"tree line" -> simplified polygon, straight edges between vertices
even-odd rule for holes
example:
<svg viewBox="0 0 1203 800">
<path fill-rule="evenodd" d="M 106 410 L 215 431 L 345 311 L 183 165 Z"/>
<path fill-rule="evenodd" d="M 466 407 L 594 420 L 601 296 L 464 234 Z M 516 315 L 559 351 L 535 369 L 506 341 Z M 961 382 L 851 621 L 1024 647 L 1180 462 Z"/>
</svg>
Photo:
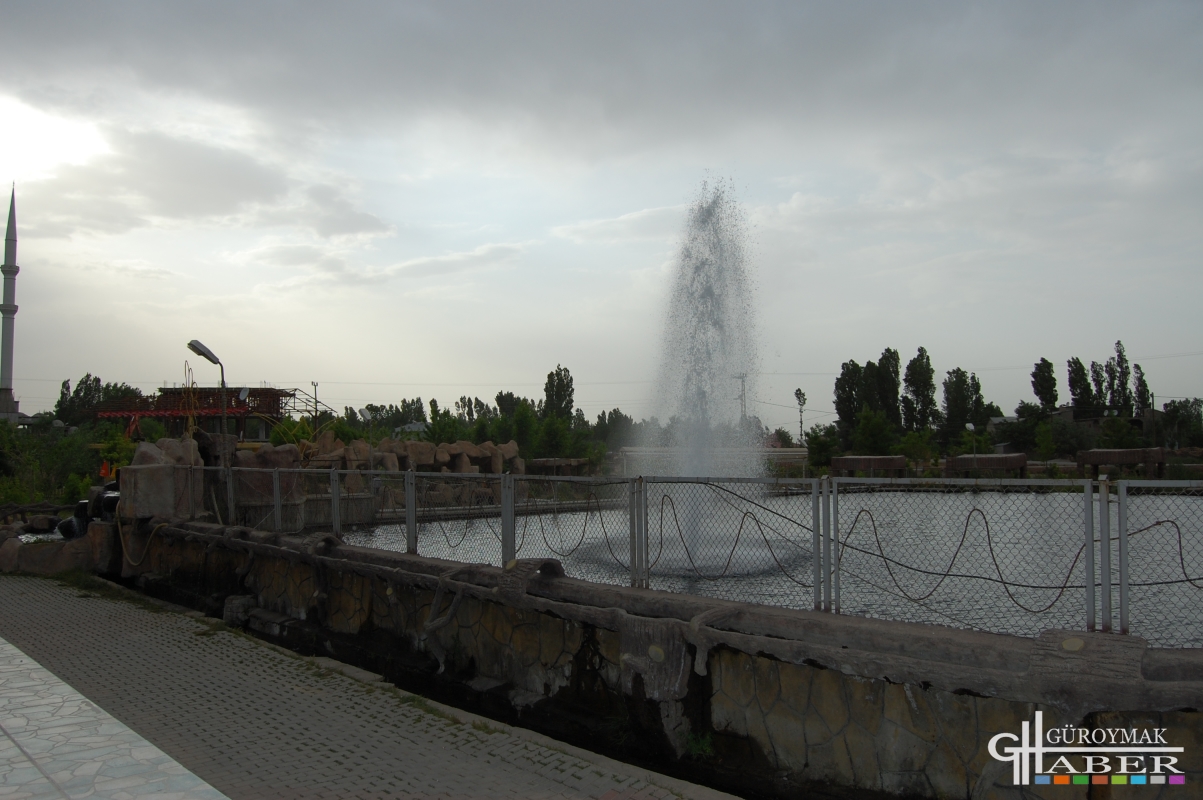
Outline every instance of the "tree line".
<svg viewBox="0 0 1203 800">
<path fill-rule="evenodd" d="M 1135 424 L 1155 402 L 1140 364 L 1130 364 L 1121 342 L 1116 342 L 1113 356 L 1101 362 L 1070 358 L 1065 365 L 1071 412 L 1060 406 L 1056 365 L 1042 357 L 1031 371 L 1033 399 L 1020 401 L 1011 420 L 995 424 L 993 436 L 985 430 L 991 419 L 1004 416 L 999 407 L 985 398 L 977 374 L 958 368 L 947 371 L 938 383 L 927 349 L 920 347 L 904 368 L 898 351 L 887 347 L 876 361 L 842 363 L 834 388 L 836 423 L 813 425 L 803 436 L 813 465 L 828 465 L 832 456 L 845 452 L 882 455 L 900 453 L 919 463 L 940 453 L 985 452 L 996 442 L 1008 442 L 1016 449 L 1043 458 L 1073 455 L 1079 448 L 1166 445 L 1173 448 L 1203 447 L 1203 398 L 1173 398 L 1162 404 L 1163 413 L 1148 425 Z M 340 416 L 328 411 L 316 416 L 282 421 L 272 435 L 276 443 L 312 436 L 314 423 L 344 439 L 410 436 L 437 442 L 517 440 L 524 457 L 581 457 L 599 463 L 606 452 L 630 445 L 672 446 L 682 420 L 636 419 L 615 407 L 590 420 L 576 406 L 572 374 L 559 365 L 547 374 L 542 397 L 529 398 L 502 389 L 490 401 L 465 394 L 447 406 L 418 397 L 387 404 L 366 404 L 366 417 L 348 406 Z M 0 426 L 0 502 L 71 501 L 85 495 L 103 462 L 117 467 L 130 459 L 135 445 L 127 433 L 153 441 L 166 433 L 159 422 L 144 418 L 132 433 L 122 423 L 98 421 L 94 412 L 104 402 L 142 397 L 142 391 L 125 383 L 105 382 L 89 373 L 73 385 L 64 380 L 53 412 L 36 415 L 29 427 Z M 747 442 L 752 435 L 771 436 L 754 416 L 716 428 L 714 439 L 719 445 Z M 779 429 L 776 435 L 781 444 L 792 444 L 791 436 Z M 421 431 L 404 431 L 411 423 L 421 423 Z"/>
<path fill-rule="evenodd" d="M 1153 408 L 1154 400 L 1141 365 L 1129 363 L 1122 341 L 1116 341 L 1113 355 L 1103 362 L 1091 361 L 1089 367 L 1078 357 L 1067 359 L 1066 374 L 1072 414 L 1060 414 L 1056 366 L 1045 357 L 1034 363 L 1030 378 L 1035 402 L 1022 400 L 1009 420 L 997 404 L 986 400 L 976 374 L 958 367 L 946 372 L 940 384 L 941 400 L 937 404 L 937 385 L 928 350 L 921 346 L 903 369 L 898 351 L 887 347 L 876 362 L 845 361 L 834 384 L 835 423 L 814 425 L 804 436 L 814 465 L 824 465 L 841 452 L 870 455 L 903 454 L 919 462 L 937 455 L 987 451 L 996 442 L 1007 442 L 1015 449 L 1049 459 L 1092 447 L 1137 447 L 1156 443 L 1182 447 L 1203 445 L 1203 401 L 1175 399 L 1164 404 L 1164 418 L 1143 420 L 1144 412 Z M 1081 424 L 1093 420 L 1099 425 Z"/>
</svg>

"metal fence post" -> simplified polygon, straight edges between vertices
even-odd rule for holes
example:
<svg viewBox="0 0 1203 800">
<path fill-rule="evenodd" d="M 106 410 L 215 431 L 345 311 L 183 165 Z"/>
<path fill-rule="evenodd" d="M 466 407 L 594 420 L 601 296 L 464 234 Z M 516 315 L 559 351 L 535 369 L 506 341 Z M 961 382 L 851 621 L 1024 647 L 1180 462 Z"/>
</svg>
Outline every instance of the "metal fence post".
<svg viewBox="0 0 1203 800">
<path fill-rule="evenodd" d="M 227 524 L 232 526 L 237 524 L 235 513 L 235 490 L 233 476 L 233 467 L 227 467 L 225 471 L 227 490 Z"/>
<path fill-rule="evenodd" d="M 274 531 L 281 532 L 283 527 L 282 522 L 282 504 L 280 478 L 280 473 L 279 468 L 274 468 L 272 475 L 273 500 L 274 512 Z"/>
<path fill-rule="evenodd" d="M 1110 542 L 1109 481 L 1104 480 L 1099 483 L 1098 511 L 1099 515 L 1099 569 L 1101 581 L 1100 613 L 1101 619 L 1101 631 L 1111 633 L 1113 625 L 1112 604 L 1111 546 Z"/>
<path fill-rule="evenodd" d="M 1086 592 L 1086 630 L 1092 632 L 1096 630 L 1096 608 L 1095 585 L 1096 580 L 1095 559 L 1095 543 L 1093 514 L 1094 504 L 1093 482 L 1088 479 L 1083 482 L 1084 497 L 1085 563 L 1084 567 Z"/>
<path fill-rule="evenodd" d="M 514 477 L 511 473 L 501 475 L 501 513 L 502 551 L 501 558 L 503 567 L 509 564 L 516 559 L 515 512 Z"/>
<path fill-rule="evenodd" d="M 1118 528 L 1117 533 L 1118 541 L 1119 579 L 1119 614 L 1120 634 L 1129 634 L 1129 574 L 1128 551 L 1127 500 L 1127 481 L 1119 481 L 1118 486 Z"/>
<path fill-rule="evenodd" d="M 823 542 L 822 563 L 822 590 L 823 606 L 822 610 L 828 612 L 832 610 L 831 581 L 831 499 L 830 495 L 831 485 L 829 477 L 823 477 L 822 482 L 822 538 Z"/>
<path fill-rule="evenodd" d="M 840 614 L 840 563 L 841 559 L 840 548 L 838 498 L 838 479 L 832 484 L 832 524 L 831 528 L 833 541 L 832 587 L 832 613 Z"/>
<path fill-rule="evenodd" d="M 821 559 L 822 537 L 821 519 L 822 515 L 820 489 L 820 480 L 814 480 L 811 485 L 812 525 L 812 545 L 813 599 L 814 609 L 817 611 L 822 609 L 822 563 Z"/>
<path fill-rule="evenodd" d="M 416 488 L 416 476 L 412 470 L 408 470 L 405 474 L 406 533 L 406 552 L 412 554 L 417 554 L 417 511 Z"/>
<path fill-rule="evenodd" d="M 331 520 L 332 530 L 335 535 L 341 535 L 341 519 L 340 486 L 338 471 L 336 468 L 332 468 L 330 474 L 331 514 Z"/>
<path fill-rule="evenodd" d="M 631 477 L 628 481 L 629 538 L 629 563 L 631 586 L 638 587 L 638 522 L 639 516 L 637 479 Z"/>
<path fill-rule="evenodd" d="M 638 528 L 638 540 L 639 576 L 641 588 L 650 588 L 649 544 L 648 527 L 648 484 L 641 476 L 638 480 L 639 509 Z"/>
</svg>

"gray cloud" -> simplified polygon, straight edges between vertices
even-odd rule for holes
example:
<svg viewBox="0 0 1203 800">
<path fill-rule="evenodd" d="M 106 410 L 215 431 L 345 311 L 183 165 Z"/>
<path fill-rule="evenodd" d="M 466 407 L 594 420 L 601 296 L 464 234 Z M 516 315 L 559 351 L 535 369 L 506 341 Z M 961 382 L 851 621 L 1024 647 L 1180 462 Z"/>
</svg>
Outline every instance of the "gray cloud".
<svg viewBox="0 0 1203 800">
<path fill-rule="evenodd" d="M 415 277 L 438 276 L 500 266 L 515 259 L 526 249 L 526 245 L 514 243 L 493 243 L 479 246 L 469 251 L 452 253 L 438 256 L 425 257 L 408 260 L 397 265 L 389 272 Z"/>
<path fill-rule="evenodd" d="M 324 237 L 382 235 L 392 229 L 377 217 L 357 209 L 337 188 L 323 183 L 301 187 L 281 169 L 240 151 L 156 133 L 137 133 L 112 129 L 106 137 L 113 151 L 84 164 L 61 166 L 52 179 L 31 182 L 21 190 L 23 217 L 31 221 L 22 231 L 31 237 L 68 236 L 78 233 L 119 233 L 150 224 L 153 219 L 198 221 L 207 218 L 225 218 L 242 227 L 288 227 L 306 229 Z"/>
<path fill-rule="evenodd" d="M 155 133 L 136 133 L 117 129 L 107 133 L 112 152 L 86 164 L 62 166 L 53 179 L 33 182 L 22 188 L 22 204 L 36 211 L 28 217 L 35 222 L 25 230 L 35 236 L 69 235 L 76 232 L 117 233 L 144 224 L 149 217 L 192 220 L 233 214 L 251 204 L 270 202 L 285 191 L 289 182 L 283 173 L 237 151 Z"/>
<path fill-rule="evenodd" d="M 707 168 L 734 180 L 748 205 L 766 329 L 781 348 L 781 370 L 836 370 L 842 360 L 925 344 L 935 357 L 966 368 L 1104 351 L 1117 337 L 1146 353 L 1166 352 L 1157 342 L 1197 338 L 1203 171 L 1203 5 L 1196 3 L 907 3 L 529 2 L 165 4 L 151 2 L 55 3 L 6 6 L 0 86 L 34 107 L 100 125 L 115 152 L 18 189 L 23 236 L 133 231 L 132 236 L 34 242 L 24 250 L 22 326 L 32 325 L 38 258 L 64 265 L 115 260 L 168 265 L 184 280 L 215 288 L 186 320 L 190 332 L 214 314 L 248 314 L 266 331 L 292 329 L 299 306 L 324 316 L 334 370 L 348 370 L 364 326 L 386 327 L 397 313 L 437 316 L 424 296 L 514 311 L 513 334 L 529 342 L 505 369 L 539 375 L 556 362 L 624 375 L 651 369 L 667 244 L 677 236 L 673 210 Z M 422 350 L 426 370 L 473 370 L 474 349 L 448 335 Z M 1197 372 L 1167 364 L 1161 393 L 1197 393 Z M 99 286 L 87 302 L 121 308 L 128 295 Z M 27 363 L 78 358 L 67 348 L 29 353 Z M 272 293 L 299 287 L 320 289 L 276 304 Z M 354 303 L 329 300 L 339 287 L 360 287 Z M 547 338 L 546 314 L 569 323 Z M 1012 395 L 1030 392 L 1020 370 Z M 829 397 L 825 378 L 806 392 Z M 46 333 L 17 338 L 32 349 Z M 380 369 L 376 353 L 358 369 Z"/>
<path fill-rule="evenodd" d="M 1196 128 L 1203 113 L 1202 50 L 1203 8 L 1195 3 L 1012 3 L 976 7 L 950 3 L 733 4 L 695 2 L 562 4 L 547 2 L 362 3 L 352 7 L 289 3 L 177 5 L 127 1 L 119 4 L 22 4 L 9 9 L 9 21 L 0 35 L 7 56 L 0 70 L 6 84 L 35 104 L 94 109 L 114 102 L 114 85 L 135 86 L 150 93 L 195 94 L 246 109 L 292 135 L 334 130 L 362 130 L 432 118 L 470 119 L 498 135 L 508 129 L 560 151 L 595 154 L 740 137 L 783 145 L 822 139 L 876 147 L 888 140 L 903 146 L 952 140 L 968 151 L 998 143 L 1080 140 L 1088 147 L 1105 147 L 1116 134 L 1160 138 L 1185 121 Z"/>
<path fill-rule="evenodd" d="M 376 216 L 359 210 L 334 187 L 322 184 L 307 187 L 301 194 L 298 202 L 282 204 L 261 210 L 246 221 L 248 225 L 259 226 L 283 225 L 307 228 L 322 237 L 369 235 L 381 235 L 389 232 L 391 228 Z"/>
<path fill-rule="evenodd" d="M 616 218 L 583 221 L 555 227 L 551 230 L 554 235 L 579 243 L 613 243 L 646 240 L 673 241 L 679 236 L 684 216 L 684 206 L 674 206 L 642 210 L 622 215 Z"/>
<path fill-rule="evenodd" d="M 414 258 L 380 268 L 356 265 L 357 255 L 352 251 L 342 251 L 317 245 L 294 244 L 265 246 L 248 253 L 250 261 L 296 271 L 293 275 L 272 285 L 282 289 L 292 289 L 319 284 L 347 286 L 379 285 L 400 277 L 417 279 L 446 276 L 498 267 L 516 259 L 527 249 L 527 245 L 519 243 L 490 243 L 466 251 Z"/>
</svg>

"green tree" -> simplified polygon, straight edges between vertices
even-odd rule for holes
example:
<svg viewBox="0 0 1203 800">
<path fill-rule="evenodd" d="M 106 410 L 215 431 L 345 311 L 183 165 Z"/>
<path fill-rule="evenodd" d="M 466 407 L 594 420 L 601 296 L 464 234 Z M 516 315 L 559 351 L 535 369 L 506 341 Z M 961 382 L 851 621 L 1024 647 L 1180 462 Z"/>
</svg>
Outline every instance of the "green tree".
<svg viewBox="0 0 1203 800">
<path fill-rule="evenodd" d="M 1090 375 L 1080 358 L 1074 357 L 1067 361 L 1068 385 L 1071 396 L 1075 419 L 1084 419 L 1097 415 L 1096 408 L 1099 404 L 1093 390 Z"/>
<path fill-rule="evenodd" d="M 993 437 L 983 428 L 975 431 L 963 430 L 950 449 L 950 453 L 957 454 L 975 454 L 979 455 L 992 452 Z"/>
<path fill-rule="evenodd" d="M 533 453 L 537 438 L 539 434 L 539 420 L 534 408 L 526 401 L 519 403 L 515 408 L 513 416 L 514 433 L 513 437 L 523 454 Z"/>
<path fill-rule="evenodd" d="M 874 410 L 866 406 L 862 410 L 852 437 L 852 452 L 862 455 L 889 455 L 893 447 L 896 429 L 884 411 Z"/>
<path fill-rule="evenodd" d="M 1087 426 L 1077 424 L 1071 421 L 1055 417 L 1049 420 L 1049 424 L 1054 442 L 1054 451 L 1056 455 L 1066 455 L 1072 457 L 1080 450 L 1086 450 L 1094 447 L 1094 434 Z"/>
<path fill-rule="evenodd" d="M 1141 365 L 1137 364 L 1133 366 L 1133 382 L 1134 414 L 1138 414 L 1152 408 L 1152 396 L 1149 388 Z"/>
<path fill-rule="evenodd" d="M 1110 407 L 1117 410 L 1123 416 L 1131 417 L 1133 412 L 1134 400 L 1130 385 L 1131 371 L 1122 341 L 1117 340 L 1115 344 L 1115 355 L 1111 357 L 1105 365 L 1108 387 L 1108 403 Z"/>
<path fill-rule="evenodd" d="M 1203 399 L 1199 398 L 1173 400 L 1163 404 L 1164 416 L 1163 423 L 1167 444 L 1175 448 L 1203 446 Z"/>
<path fill-rule="evenodd" d="M 1095 403 L 1094 416 L 1101 416 L 1102 411 L 1106 410 L 1108 399 L 1108 391 L 1105 367 L 1097 362 L 1092 361 L 1090 367 L 1090 375 Z"/>
<path fill-rule="evenodd" d="M 1150 407 L 1153 401 L 1141 365 L 1130 365 L 1122 341 L 1116 340 L 1114 355 L 1103 363 L 1092 361 L 1088 373 L 1081 360 L 1075 357 L 1069 360 L 1069 387 L 1073 402 L 1075 419 L 1097 418 L 1104 416 L 1106 411 L 1113 410 L 1123 417 L 1129 417 Z"/>
<path fill-rule="evenodd" d="M 281 446 L 287 444 L 296 444 L 303 440 L 312 440 L 314 435 L 308 421 L 304 418 L 297 420 L 288 417 L 274 425 L 269 436 L 270 443 L 274 446 Z"/>
<path fill-rule="evenodd" d="M 902 420 L 900 406 L 900 373 L 901 363 L 898 351 L 891 348 L 884 348 L 877 365 L 876 388 L 876 403 L 874 409 L 883 413 L 892 427 L 897 428 L 902 427 Z"/>
<path fill-rule="evenodd" d="M 422 398 L 418 397 L 411 399 L 402 399 L 399 404 L 382 405 L 369 403 L 364 406 L 371 416 L 371 426 L 382 430 L 390 434 L 397 428 L 416 422 L 426 422 L 427 418 Z"/>
<path fill-rule="evenodd" d="M 569 447 L 571 441 L 568 421 L 562 417 L 555 415 L 549 415 L 541 422 L 535 448 L 535 452 L 538 457 L 554 458 L 570 456 Z"/>
<path fill-rule="evenodd" d="M 961 433 L 966 430 L 966 423 L 973 423 L 979 433 L 984 432 L 991 417 L 1003 416 L 1001 410 L 994 403 L 987 403 L 984 399 L 979 381 L 974 373 L 968 373 L 959 367 L 948 372 L 943 384 L 944 397 L 942 413 L 945 424 L 940 434 L 945 447 L 951 447 L 962 438 Z"/>
<path fill-rule="evenodd" d="M 62 381 L 59 399 L 54 408 L 54 417 L 62 421 L 68 426 L 77 426 L 92 419 L 96 410 L 102 403 L 139 398 L 143 396 L 139 389 L 124 383 L 102 383 L 100 378 L 87 373 L 77 383 L 73 391 L 69 380 Z"/>
<path fill-rule="evenodd" d="M 932 437 L 934 433 L 930 430 L 909 431 L 900 439 L 895 447 L 896 452 L 905 456 L 917 465 L 926 466 L 932 459 L 934 452 Z"/>
<path fill-rule="evenodd" d="M 1047 422 L 1042 422 L 1037 425 L 1035 432 L 1035 445 L 1037 457 L 1046 461 L 1055 457 L 1056 453 L 1056 444 L 1051 425 Z"/>
<path fill-rule="evenodd" d="M 901 414 L 904 429 L 908 431 L 926 431 L 936 426 L 939 421 L 939 410 L 936 400 L 936 386 L 934 380 L 934 370 L 925 347 L 919 347 L 916 356 L 908 362 L 903 382 L 904 390 L 901 400 Z"/>
<path fill-rule="evenodd" d="M 840 452 L 840 437 L 836 424 L 815 424 L 805 434 L 805 443 L 808 450 L 808 462 L 812 467 L 829 466 L 831 462 L 832 457 Z"/>
<path fill-rule="evenodd" d="M 1057 383 L 1053 363 L 1042 357 L 1034 366 L 1031 376 L 1031 383 L 1033 391 L 1043 408 L 1050 411 L 1055 409 L 1058 401 Z"/>
<path fill-rule="evenodd" d="M 945 446 L 950 446 L 959 439 L 960 434 L 971 420 L 976 399 L 980 394 L 980 387 L 976 386 L 976 378 L 970 383 L 970 374 L 960 368 L 949 370 L 943 383 L 943 404 L 942 413 L 945 425 L 941 437 Z"/>
<path fill-rule="evenodd" d="M 1099 438 L 1100 447 L 1110 449 L 1120 449 L 1137 448 L 1142 445 L 1141 437 L 1128 418 L 1113 416 L 1104 418 L 1101 428 L 1101 434 Z"/>
<path fill-rule="evenodd" d="M 849 444 L 852 432 L 856 425 L 857 417 L 864 403 L 862 396 L 862 381 L 864 370 L 854 359 L 841 364 L 841 371 L 835 382 L 834 391 L 834 404 L 837 416 L 837 426 L 843 441 Z"/>
<path fill-rule="evenodd" d="M 498 410 L 484 401 L 477 397 L 461 396 L 454 404 L 456 416 L 470 427 L 479 419 L 491 419 L 499 414 Z"/>
<path fill-rule="evenodd" d="M 99 469 L 104 460 L 117 467 L 128 465 L 136 445 L 124 435 L 122 427 L 108 422 L 84 423 L 73 430 L 50 425 L 51 417 L 47 415 L 44 423 L 19 429 L 6 425 L 0 425 L 0 502 L 23 503 L 45 501 L 57 503 L 72 503 L 86 496 L 88 488 L 99 481 Z"/>
<path fill-rule="evenodd" d="M 571 419 L 574 411 L 574 396 L 573 379 L 568 369 L 557 364 L 557 368 L 548 374 L 544 389 L 544 401 L 542 410 L 544 418 L 555 417 L 563 419 Z"/>
<path fill-rule="evenodd" d="M 594 429 L 594 438 L 599 441 L 605 443 L 609 450 L 615 450 L 631 444 L 635 441 L 635 420 L 616 408 L 608 412 L 599 413 Z"/>
<path fill-rule="evenodd" d="M 495 401 L 498 411 L 502 416 L 513 417 L 519 403 L 525 402 L 534 408 L 536 404 L 531 400 L 516 395 L 512 392 L 503 392 L 499 391 L 495 397 Z"/>
<path fill-rule="evenodd" d="M 429 402 L 430 410 L 430 418 L 428 427 L 424 434 L 424 438 L 428 441 L 436 443 L 448 443 L 467 439 L 469 435 L 469 430 L 465 422 L 458 417 L 450 409 L 440 409 L 436 400 L 432 398 Z"/>
</svg>

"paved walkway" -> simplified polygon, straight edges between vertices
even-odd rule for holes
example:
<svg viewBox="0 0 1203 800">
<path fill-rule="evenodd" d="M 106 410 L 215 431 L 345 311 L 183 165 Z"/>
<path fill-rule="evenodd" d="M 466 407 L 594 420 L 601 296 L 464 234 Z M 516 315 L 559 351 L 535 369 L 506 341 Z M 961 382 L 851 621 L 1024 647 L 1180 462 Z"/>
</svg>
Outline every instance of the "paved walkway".
<svg viewBox="0 0 1203 800">
<path fill-rule="evenodd" d="M 612 800 L 623 798 L 725 798 L 729 796 L 634 767 L 408 695 L 384 684 L 360 681 L 189 615 L 164 611 L 144 601 L 101 589 L 103 596 L 40 578 L 0 576 L 0 635 L 14 646 L 0 651 L 10 661 L 0 668 L 0 724 L 19 743 L 27 731 L 46 751 L 0 749 L 0 798 L 32 797 L 161 798 L 297 798 L 438 798 L 448 800 L 570 798 Z M 142 776 L 129 786 L 159 787 L 159 795 L 103 783 L 102 779 L 122 777 L 122 768 Z M 22 704 L 43 715 L 38 722 L 20 710 Z M 57 760 L 62 751 L 73 751 L 71 764 Z M 63 732 L 53 728 L 57 720 L 70 720 Z"/>
<path fill-rule="evenodd" d="M 0 638 L 0 796 L 9 800 L 62 800 L 79 797 L 109 797 L 118 800 L 131 800 L 152 797 L 162 800 L 221 800 L 225 798 L 168 756 L 80 695 L 15 647 Z"/>
</svg>

